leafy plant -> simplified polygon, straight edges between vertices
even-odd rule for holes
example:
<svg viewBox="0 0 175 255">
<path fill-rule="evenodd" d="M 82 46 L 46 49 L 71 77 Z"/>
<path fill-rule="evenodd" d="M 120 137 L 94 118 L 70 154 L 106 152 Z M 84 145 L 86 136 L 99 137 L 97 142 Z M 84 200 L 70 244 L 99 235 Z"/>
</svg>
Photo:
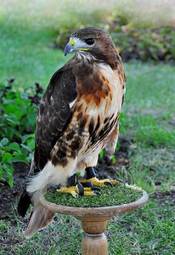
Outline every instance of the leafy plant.
<svg viewBox="0 0 175 255">
<path fill-rule="evenodd" d="M 151 60 L 158 61 L 174 61 L 175 57 L 175 53 L 174 49 L 175 43 L 175 29 L 171 27 L 163 27 L 154 29 L 146 28 L 131 28 L 128 26 L 124 26 L 118 31 L 112 31 L 112 36 L 114 41 L 118 47 L 121 54 L 124 60 L 129 60 L 133 58 L 142 60 L 143 61 Z"/>
<path fill-rule="evenodd" d="M 29 95 L 27 91 L 20 91 L 16 89 L 12 86 L 14 81 L 10 80 L 7 85 L 0 84 L 0 124 L 0 159 L 1 163 L 0 170 L 0 180 L 6 181 L 11 188 L 13 185 L 13 174 L 14 170 L 13 167 L 13 163 L 18 162 L 28 162 L 31 158 L 34 147 L 34 140 L 35 118 L 37 109 L 36 105 L 39 101 L 40 95 L 43 91 L 37 83 L 34 96 Z"/>
</svg>

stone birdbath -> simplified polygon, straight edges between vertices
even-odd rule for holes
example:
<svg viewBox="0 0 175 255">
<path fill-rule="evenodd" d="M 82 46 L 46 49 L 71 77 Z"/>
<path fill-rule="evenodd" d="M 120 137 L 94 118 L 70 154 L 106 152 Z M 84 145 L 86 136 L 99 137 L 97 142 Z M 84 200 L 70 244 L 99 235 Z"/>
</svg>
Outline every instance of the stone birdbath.
<svg viewBox="0 0 175 255">
<path fill-rule="evenodd" d="M 84 232 L 84 236 L 82 242 L 82 255 L 108 255 L 108 244 L 107 239 L 105 233 L 107 225 L 111 218 L 127 212 L 132 211 L 144 205 L 148 200 L 148 195 L 145 191 L 140 188 L 136 186 L 126 184 L 122 184 L 111 187 L 101 188 L 101 195 L 96 196 L 92 197 L 73 198 L 69 195 L 61 194 L 54 192 L 47 193 L 45 196 L 41 195 L 40 198 L 40 203 L 54 213 L 59 213 L 76 217 L 81 223 Z"/>
</svg>

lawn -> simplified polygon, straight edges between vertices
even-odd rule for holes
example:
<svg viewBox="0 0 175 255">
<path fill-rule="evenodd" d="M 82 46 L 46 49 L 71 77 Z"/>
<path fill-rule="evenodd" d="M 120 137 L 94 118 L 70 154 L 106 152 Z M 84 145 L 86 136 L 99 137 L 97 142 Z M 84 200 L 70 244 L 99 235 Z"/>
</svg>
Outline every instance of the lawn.
<svg viewBox="0 0 175 255">
<path fill-rule="evenodd" d="M 167 255 L 174 254 L 175 250 L 175 172 L 175 117 L 174 113 L 175 105 L 175 76 L 174 67 L 169 65 L 148 63 L 144 64 L 139 62 L 131 62 L 125 65 L 127 77 L 127 93 L 121 121 L 121 135 L 131 140 L 128 151 L 129 155 L 129 166 L 125 169 L 121 169 L 135 184 L 139 185 L 150 193 L 150 198 L 149 202 L 145 207 L 134 212 L 114 219 L 110 222 L 107 233 L 110 244 L 110 255 Z M 52 73 L 66 61 L 62 52 L 53 48 L 53 43 L 56 33 L 49 28 L 45 28 L 37 27 L 33 28 L 24 24 L 0 21 L 0 32 L 1 36 L 0 45 L 0 80 L 4 82 L 8 78 L 15 77 L 16 80 L 15 85 L 21 88 L 33 86 L 36 81 L 46 87 Z M 19 220 L 14 209 L 13 220 L 5 219 L 0 219 L 0 255 L 18 255 L 22 254 L 31 255 L 38 255 L 42 254 L 53 255 L 60 254 L 69 255 L 80 254 L 80 242 L 82 235 L 81 229 L 78 220 L 67 216 L 57 215 L 54 224 L 50 225 L 47 229 L 37 234 L 29 240 L 23 239 L 22 230 L 27 223 Z M 14 208 L 16 204 L 14 200 Z"/>
<path fill-rule="evenodd" d="M 1 36 L 0 45 L 0 81 L 4 82 L 6 79 L 10 78 L 15 77 L 17 83 L 24 87 L 32 86 L 35 82 L 39 82 L 45 86 L 48 82 L 50 77 L 53 73 L 65 60 L 63 52 L 53 49 L 54 44 L 54 40 L 56 36 L 56 32 L 50 29 L 50 27 L 44 28 L 36 26 L 31 26 L 27 23 L 22 24 L 18 21 L 15 21 L 15 24 L 12 24 L 12 21 L 7 22 L 5 20 L 0 22 L 0 32 Z"/>
</svg>

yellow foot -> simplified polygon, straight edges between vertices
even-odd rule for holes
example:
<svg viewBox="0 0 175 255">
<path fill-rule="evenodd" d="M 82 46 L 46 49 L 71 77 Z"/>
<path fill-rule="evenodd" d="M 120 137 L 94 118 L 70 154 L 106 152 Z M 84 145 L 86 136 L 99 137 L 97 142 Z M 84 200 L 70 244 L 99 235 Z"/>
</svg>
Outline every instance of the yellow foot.
<svg viewBox="0 0 175 255">
<path fill-rule="evenodd" d="M 108 185 L 112 185 L 110 186 L 118 184 L 118 181 L 113 179 L 105 179 L 99 180 L 98 178 L 94 177 L 93 178 L 87 179 L 82 179 L 81 182 L 82 184 L 89 183 L 90 183 L 94 186 L 98 187 L 102 187 Z"/>
<path fill-rule="evenodd" d="M 78 192 L 79 192 L 77 184 L 76 186 L 64 187 L 59 188 L 61 189 L 57 189 L 57 192 L 63 193 L 67 193 L 72 195 L 72 196 L 76 198 L 77 196 L 78 198 Z"/>
<path fill-rule="evenodd" d="M 81 187 L 78 183 L 76 186 L 64 187 L 59 188 L 61 189 L 57 189 L 57 192 L 71 194 L 72 196 L 76 198 L 80 195 L 85 196 L 93 196 L 97 194 L 91 189 L 92 188 L 86 187 L 85 188 Z"/>
<path fill-rule="evenodd" d="M 93 196 L 97 194 L 89 187 L 90 188 L 86 187 L 84 189 L 84 194 L 82 195 L 87 196 Z"/>
</svg>

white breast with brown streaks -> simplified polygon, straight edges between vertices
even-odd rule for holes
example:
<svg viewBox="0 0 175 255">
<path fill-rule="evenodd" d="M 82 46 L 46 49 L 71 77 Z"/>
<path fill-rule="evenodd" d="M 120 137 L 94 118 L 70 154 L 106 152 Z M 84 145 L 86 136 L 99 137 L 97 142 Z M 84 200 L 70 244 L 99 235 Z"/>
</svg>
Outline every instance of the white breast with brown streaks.
<svg viewBox="0 0 175 255">
<path fill-rule="evenodd" d="M 123 90 L 122 85 L 119 78 L 117 70 L 112 70 L 112 69 L 109 65 L 103 64 L 99 64 L 99 67 L 100 71 L 105 78 L 110 82 L 108 83 L 110 87 L 112 96 L 112 99 L 109 111 L 109 115 L 116 114 L 120 112 L 121 110 L 122 100 L 123 94 Z"/>
<path fill-rule="evenodd" d="M 92 102 L 88 102 L 82 98 L 82 104 L 84 109 L 83 112 L 85 111 L 87 118 L 85 129 L 88 136 L 86 134 L 84 145 L 81 150 L 79 155 L 86 158 L 92 156 L 90 155 L 97 152 L 95 151 L 99 151 L 104 146 L 103 142 L 106 137 L 111 133 L 118 119 L 118 113 L 120 112 L 122 103 L 123 91 L 122 85 L 119 79 L 117 71 L 113 71 L 111 67 L 102 63 L 98 64 L 98 68 L 100 75 L 104 80 L 103 86 L 105 86 L 108 91 L 107 95 L 103 99 L 102 97 L 98 106 L 92 98 Z"/>
</svg>

